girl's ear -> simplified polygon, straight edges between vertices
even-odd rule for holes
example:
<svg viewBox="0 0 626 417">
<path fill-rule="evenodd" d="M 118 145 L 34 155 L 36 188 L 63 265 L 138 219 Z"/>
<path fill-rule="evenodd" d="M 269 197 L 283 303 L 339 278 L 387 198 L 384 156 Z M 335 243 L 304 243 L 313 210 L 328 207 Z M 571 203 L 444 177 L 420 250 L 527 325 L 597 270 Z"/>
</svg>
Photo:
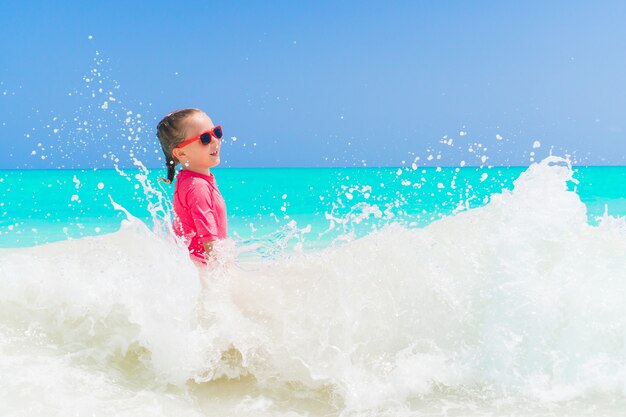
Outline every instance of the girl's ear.
<svg viewBox="0 0 626 417">
<path fill-rule="evenodd" d="M 184 156 L 184 152 L 183 150 L 179 148 L 174 148 L 172 152 L 173 157 L 174 157 L 179 161 L 181 160 L 181 156 Z"/>
</svg>

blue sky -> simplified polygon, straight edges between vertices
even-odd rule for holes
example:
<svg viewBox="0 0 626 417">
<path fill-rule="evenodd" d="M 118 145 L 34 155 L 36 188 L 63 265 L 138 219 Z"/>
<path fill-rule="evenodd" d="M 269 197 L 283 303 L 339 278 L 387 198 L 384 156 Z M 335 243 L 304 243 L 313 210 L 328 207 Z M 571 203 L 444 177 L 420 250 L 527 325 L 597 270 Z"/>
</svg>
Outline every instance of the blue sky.
<svg viewBox="0 0 626 417">
<path fill-rule="evenodd" d="M 170 2 L 41 2 L 5 1 L 1 3 L 0 68 L 0 168 L 111 167 L 116 160 L 123 165 L 131 163 L 130 153 L 150 167 L 159 167 L 161 154 L 154 135 L 156 122 L 169 111 L 184 107 L 200 107 L 225 128 L 224 166 L 241 167 L 292 166 L 396 166 L 420 156 L 423 163 L 455 165 L 463 160 L 476 165 L 483 154 L 495 165 L 528 165 L 531 152 L 572 154 L 580 164 L 626 164 L 626 3 L 619 1 L 583 2 L 444 1 L 352 2 L 346 1 L 186 2 L 184 6 Z M 429 154 L 442 156 L 427 162 Z M 440 141 L 453 139 L 452 147 Z"/>
</svg>

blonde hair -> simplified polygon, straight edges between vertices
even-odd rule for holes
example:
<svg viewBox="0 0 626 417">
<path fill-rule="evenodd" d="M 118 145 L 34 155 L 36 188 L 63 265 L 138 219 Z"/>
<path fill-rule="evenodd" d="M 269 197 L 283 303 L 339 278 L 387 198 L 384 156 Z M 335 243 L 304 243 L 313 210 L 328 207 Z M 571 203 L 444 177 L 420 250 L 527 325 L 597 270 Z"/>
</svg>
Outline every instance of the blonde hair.
<svg viewBox="0 0 626 417">
<path fill-rule="evenodd" d="M 197 113 L 202 113 L 201 110 L 194 108 L 184 108 L 186 109 L 177 110 L 166 115 L 157 125 L 157 136 L 160 142 L 165 157 L 165 161 L 167 169 L 167 179 L 163 178 L 158 179 L 169 184 L 174 180 L 176 169 L 176 165 L 181 162 L 173 156 L 172 151 L 181 143 L 186 139 L 185 134 L 185 126 L 184 121 L 189 117 Z"/>
</svg>

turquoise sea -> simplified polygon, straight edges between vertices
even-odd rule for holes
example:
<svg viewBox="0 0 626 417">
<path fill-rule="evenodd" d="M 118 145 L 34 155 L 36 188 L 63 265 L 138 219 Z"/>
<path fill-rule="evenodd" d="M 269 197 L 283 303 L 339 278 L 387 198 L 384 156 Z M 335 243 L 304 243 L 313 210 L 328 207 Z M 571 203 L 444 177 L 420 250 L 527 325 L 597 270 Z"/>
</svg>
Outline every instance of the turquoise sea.
<svg viewBox="0 0 626 417">
<path fill-rule="evenodd" d="M 217 246 L 218 266 L 201 280 L 186 251 L 168 232 L 172 186 L 157 182 L 161 169 L 0 171 L 0 415 L 114 416 L 622 416 L 626 402 L 626 167 L 574 166 L 555 156 L 526 167 L 424 167 L 303 169 L 217 169 L 213 171 L 228 206 L 230 239 Z"/>
<path fill-rule="evenodd" d="M 460 168 L 429 168 L 393 167 L 389 168 L 218 168 L 213 170 L 227 204 L 230 234 L 237 239 L 269 238 L 292 220 L 302 227 L 311 224 L 312 230 L 305 240 L 310 245 L 323 245 L 348 232 L 361 236 L 386 224 L 397 223 L 410 227 L 422 227 L 435 220 L 459 211 L 484 205 L 492 195 L 513 188 L 513 183 L 526 167 Z M 109 233 L 119 229 L 124 213 L 113 208 L 110 197 L 152 228 L 154 218 L 163 215 L 150 210 L 150 204 L 161 205 L 166 211 L 174 188 L 156 180 L 166 172 L 158 169 L 142 171 L 136 169 L 114 170 L 0 170 L 0 247 L 24 247 L 72 238 Z M 608 209 L 610 215 L 626 216 L 626 167 L 612 166 L 574 167 L 574 177 L 579 183 L 568 182 L 568 188 L 575 191 L 586 207 L 590 225 Z M 330 216 L 339 220 L 335 229 L 327 231 L 331 222 Z M 362 221 L 353 221 L 360 216 Z"/>
</svg>

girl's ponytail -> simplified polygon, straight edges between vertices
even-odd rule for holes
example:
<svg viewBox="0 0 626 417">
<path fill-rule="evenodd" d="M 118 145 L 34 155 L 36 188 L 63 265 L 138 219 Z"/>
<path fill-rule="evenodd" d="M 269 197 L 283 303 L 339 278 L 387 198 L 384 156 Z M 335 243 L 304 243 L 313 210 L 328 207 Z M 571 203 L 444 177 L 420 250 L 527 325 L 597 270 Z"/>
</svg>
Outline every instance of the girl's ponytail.
<svg viewBox="0 0 626 417">
<path fill-rule="evenodd" d="M 167 167 L 167 178 L 158 178 L 159 181 L 163 181 L 167 184 L 171 184 L 173 181 L 175 176 L 176 170 L 176 164 L 173 159 L 170 158 L 166 163 Z"/>
</svg>

